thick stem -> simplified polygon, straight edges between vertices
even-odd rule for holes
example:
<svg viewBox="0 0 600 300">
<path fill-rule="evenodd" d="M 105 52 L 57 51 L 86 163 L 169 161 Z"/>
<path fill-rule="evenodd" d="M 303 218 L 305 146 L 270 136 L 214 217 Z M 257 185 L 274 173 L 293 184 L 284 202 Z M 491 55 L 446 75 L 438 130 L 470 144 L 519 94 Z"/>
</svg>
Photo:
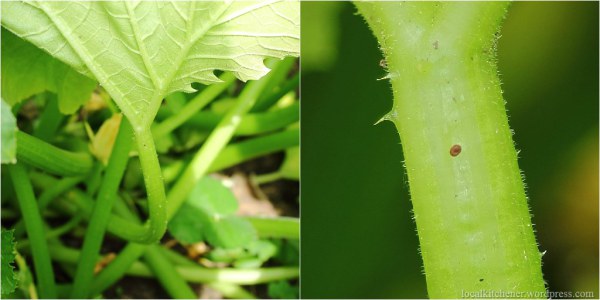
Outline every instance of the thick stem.
<svg viewBox="0 0 600 300">
<path fill-rule="evenodd" d="M 141 165 L 145 184 L 149 210 L 149 217 L 146 225 L 147 231 L 145 235 L 137 242 L 150 243 L 157 242 L 162 237 L 166 230 L 167 226 L 167 205 L 164 184 L 161 170 L 151 130 L 148 128 L 136 129 L 134 131 L 138 148 L 139 158 Z"/>
<path fill-rule="evenodd" d="M 70 176 L 85 175 L 92 169 L 93 163 L 91 156 L 85 153 L 70 152 L 56 147 L 37 138 L 29 135 L 21 131 L 17 131 L 17 160 L 45 171 L 52 174 L 64 176 Z"/>
<path fill-rule="evenodd" d="M 496 34 L 508 4 L 504 2 L 474 3 L 469 2 L 423 3 L 375 3 L 355 2 L 381 44 L 392 85 L 394 97 L 394 109 L 383 118 L 394 122 L 401 137 L 428 288 L 429 296 L 434 298 L 485 297 L 474 293 L 485 290 L 497 293 L 495 297 L 544 297 L 545 288 L 541 270 L 541 255 L 537 248 L 515 150 L 508 123 L 496 68 L 495 55 Z"/>
</svg>

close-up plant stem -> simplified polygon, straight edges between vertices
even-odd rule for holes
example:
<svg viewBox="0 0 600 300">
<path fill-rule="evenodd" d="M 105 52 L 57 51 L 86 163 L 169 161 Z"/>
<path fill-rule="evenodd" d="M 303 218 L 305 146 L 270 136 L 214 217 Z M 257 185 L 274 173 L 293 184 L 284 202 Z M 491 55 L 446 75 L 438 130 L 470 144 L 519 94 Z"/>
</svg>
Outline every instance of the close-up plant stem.
<svg viewBox="0 0 600 300">
<path fill-rule="evenodd" d="M 18 200 L 19 206 L 23 215 L 25 227 L 30 240 L 30 245 L 33 255 L 36 277 L 39 281 L 38 286 L 40 297 L 45 298 L 56 298 L 56 288 L 55 279 L 48 250 L 48 246 L 45 239 L 43 223 L 31 183 L 24 167 L 21 163 L 9 167 L 11 177 Z"/>
<path fill-rule="evenodd" d="M 105 174 L 105 178 L 100 187 L 97 198 L 94 204 L 93 212 L 89 220 L 88 228 L 85 235 L 82 251 L 74 278 L 75 278 L 72 291 L 71 298 L 85 298 L 87 294 L 89 286 L 93 277 L 93 271 L 101 246 L 106 228 L 113 206 L 119 186 L 129 158 L 129 152 L 131 145 L 131 127 L 126 119 L 122 119 L 116 139 L 108 163 Z"/>
<path fill-rule="evenodd" d="M 541 271 L 541 254 L 537 247 L 515 149 L 507 117 L 497 72 L 495 53 L 499 28 L 508 7 L 508 2 L 490 2 L 482 3 L 460 2 L 395 3 L 354 2 L 380 43 L 394 96 L 393 108 L 383 119 L 393 121 L 401 138 L 412 200 L 429 296 L 433 298 L 460 298 L 469 293 L 485 290 L 531 298 L 544 297 L 545 286 Z"/>
</svg>

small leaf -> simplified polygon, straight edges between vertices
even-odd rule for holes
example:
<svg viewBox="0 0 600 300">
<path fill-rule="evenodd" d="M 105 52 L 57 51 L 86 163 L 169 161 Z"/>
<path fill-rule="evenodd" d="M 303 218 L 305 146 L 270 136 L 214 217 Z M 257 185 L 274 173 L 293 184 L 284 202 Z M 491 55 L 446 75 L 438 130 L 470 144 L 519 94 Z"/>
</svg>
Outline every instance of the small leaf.
<svg viewBox="0 0 600 300">
<path fill-rule="evenodd" d="M 15 251 L 14 230 L 1 229 L 1 242 L 2 240 L 1 249 L 1 294 L 6 295 L 11 293 L 15 291 L 17 284 L 17 278 L 15 273 L 13 264 L 15 260 Z"/>
<path fill-rule="evenodd" d="M 2 96 L 11 106 L 33 95 L 47 90 L 56 93 L 58 98 L 60 111 L 64 114 L 72 114 L 91 97 L 92 92 L 96 86 L 95 81 L 80 74 L 67 65 L 31 44 L 17 37 L 9 31 L 2 29 L 1 57 L 2 89 Z"/>
<path fill-rule="evenodd" d="M 206 232 L 206 238 L 209 243 L 215 246 L 225 248 L 232 248 L 244 246 L 252 241 L 257 239 L 257 234 L 254 228 L 250 222 L 237 216 L 229 216 L 224 218 L 214 219 L 210 222 Z"/>
<path fill-rule="evenodd" d="M 299 55 L 299 1 L 180 1 L 165 2 L 139 1 L 40 1 L 20 2 L 2 2 L 2 25 L 17 35 L 26 39 L 82 73 L 96 78 L 109 93 L 134 126 L 148 126 L 154 118 L 164 96 L 178 91 L 193 92 L 192 83 L 197 82 L 205 84 L 219 82 L 214 70 L 230 71 L 243 81 L 260 78 L 269 71 L 262 61 L 269 57 L 280 58 Z"/>
<path fill-rule="evenodd" d="M 245 249 L 241 247 L 228 249 L 221 248 L 217 247 L 211 251 L 207 254 L 207 258 L 212 261 L 217 262 L 230 263 L 241 258 L 246 258 L 250 256 Z"/>
<path fill-rule="evenodd" d="M 237 200 L 231 191 L 226 187 L 225 187 L 221 181 L 211 177 L 205 177 L 195 186 L 188 199 L 189 204 L 201 210 L 210 217 L 214 218 L 220 215 L 227 215 L 234 214 L 238 208 L 238 204 Z"/>
<path fill-rule="evenodd" d="M 1 98 L 1 164 L 8 163 L 12 164 L 16 163 L 16 142 L 17 144 L 16 136 L 17 128 L 16 124 L 16 120 L 13 114 L 12 114 L 10 106 Z"/>
<path fill-rule="evenodd" d="M 272 242 L 268 240 L 256 240 L 248 244 L 246 248 L 247 257 L 242 257 L 234 262 L 234 266 L 237 268 L 257 268 L 259 267 L 271 258 L 277 254 L 278 249 L 276 245 Z"/>
<path fill-rule="evenodd" d="M 238 208 L 238 203 L 232 192 L 221 183 L 221 181 L 211 177 L 205 177 L 197 183 L 184 205 L 175 215 L 169 225 L 169 231 L 177 240 L 183 243 L 195 243 L 205 240 L 214 246 L 228 249 L 245 246 L 249 243 L 257 239 L 257 234 L 253 226 L 246 220 L 238 217 L 234 215 Z"/>
<path fill-rule="evenodd" d="M 186 202 L 182 206 L 174 216 L 168 226 L 168 230 L 175 239 L 184 244 L 193 244 L 204 240 L 204 232 L 206 225 L 197 215 L 201 213 L 197 209 Z"/>
<path fill-rule="evenodd" d="M 289 284 L 287 281 L 277 281 L 269 283 L 268 288 L 268 294 L 270 298 L 279 299 L 295 299 L 299 298 L 299 286 Z"/>
</svg>

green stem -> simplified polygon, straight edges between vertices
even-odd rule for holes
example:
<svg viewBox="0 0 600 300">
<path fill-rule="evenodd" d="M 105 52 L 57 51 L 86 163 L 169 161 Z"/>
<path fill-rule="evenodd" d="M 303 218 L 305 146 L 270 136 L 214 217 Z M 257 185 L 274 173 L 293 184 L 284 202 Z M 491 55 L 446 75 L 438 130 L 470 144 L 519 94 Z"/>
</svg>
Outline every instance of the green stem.
<svg viewBox="0 0 600 300">
<path fill-rule="evenodd" d="M 191 118 L 214 99 L 235 82 L 236 77 L 231 73 L 224 73 L 220 78 L 223 82 L 221 83 L 210 85 L 185 105 L 177 114 L 170 117 L 159 124 L 152 128 L 153 136 L 157 139 L 169 133 L 184 123 Z"/>
<path fill-rule="evenodd" d="M 85 175 L 91 170 L 93 163 L 91 156 L 87 154 L 71 152 L 58 148 L 43 141 L 27 134 L 21 131 L 17 131 L 17 160 L 53 174 L 63 176 L 70 176 Z"/>
<path fill-rule="evenodd" d="M 56 298 L 56 288 L 52 266 L 47 244 L 45 239 L 43 222 L 36 201 L 31 183 L 28 178 L 27 173 L 22 165 L 19 163 L 15 165 L 8 165 L 9 173 L 11 177 L 25 224 L 27 234 L 31 242 L 31 246 L 36 276 L 39 286 L 39 293 L 42 298 Z"/>
<path fill-rule="evenodd" d="M 85 181 L 86 189 L 87 194 L 91 197 L 93 197 L 97 191 L 101 184 L 103 176 L 102 177 L 102 172 L 104 168 L 104 166 L 102 162 L 98 161 L 96 161 L 93 166 Z"/>
<path fill-rule="evenodd" d="M 64 193 L 72 188 L 83 180 L 83 177 L 72 177 L 68 178 L 65 178 L 52 185 L 45 188 L 43 193 L 39 196 L 38 201 L 39 208 L 40 212 L 43 212 L 50 202 L 60 195 Z M 15 232 L 15 236 L 20 236 L 25 229 L 22 219 L 14 225 Z"/>
<path fill-rule="evenodd" d="M 166 230 L 167 226 L 167 200 L 165 194 L 164 184 L 160 166 L 153 138 L 152 133 L 148 128 L 141 129 L 137 128 L 134 131 L 138 148 L 139 158 L 143 174 L 148 202 L 149 214 L 148 220 L 144 226 L 147 229 L 143 235 L 133 241 L 150 244 L 157 242 L 162 237 Z"/>
<path fill-rule="evenodd" d="M 294 103 L 284 108 L 261 113 L 248 114 L 243 117 L 234 135 L 254 135 L 276 130 L 291 124 L 299 120 L 299 102 L 294 102 Z M 208 111 L 198 113 L 186 123 L 195 127 L 207 130 L 212 130 L 217 126 L 222 117 L 217 114 Z"/>
<path fill-rule="evenodd" d="M 192 161 L 182 176 L 176 183 L 171 190 L 167 198 L 167 215 L 169 219 L 174 215 L 177 210 L 183 203 L 197 181 L 201 179 L 206 173 L 214 160 L 229 141 L 233 135 L 243 116 L 251 108 L 271 77 L 271 73 L 257 81 L 249 82 L 240 94 L 237 102 L 213 131 L 203 146 L 194 157 Z"/>
<path fill-rule="evenodd" d="M 298 278 L 299 274 L 299 267 L 275 267 L 252 269 L 235 269 L 231 268 L 215 269 L 209 269 L 197 266 L 196 267 L 186 266 L 177 266 L 176 270 L 183 278 L 189 282 L 198 283 L 209 283 L 218 282 L 231 283 L 243 285 L 252 285 L 271 282 L 274 281 Z M 132 266 L 128 273 L 130 275 L 144 277 L 153 277 L 153 274 L 150 269 L 141 264 Z"/>
<path fill-rule="evenodd" d="M 429 296 L 435 298 L 457 298 L 484 290 L 496 292 L 515 292 L 523 298 L 544 297 L 545 288 L 541 270 L 541 256 L 536 243 L 516 154 L 509 127 L 496 67 L 495 46 L 498 30 L 509 2 L 419 2 L 393 3 L 355 2 L 357 6 L 378 38 L 386 60 L 394 94 L 394 105 L 391 112 L 383 118 L 395 123 L 401 138 L 428 288 Z"/>
<path fill-rule="evenodd" d="M 153 273 L 161 283 L 170 296 L 176 299 L 193 299 L 198 298 L 196 294 L 181 276 L 176 268 L 166 259 L 161 251 L 160 246 L 156 245 L 149 245 L 145 252 L 144 257 Z"/>
<path fill-rule="evenodd" d="M 294 128 L 266 135 L 235 143 L 230 144 L 223 149 L 208 169 L 207 173 L 216 172 L 224 169 L 244 162 L 254 158 L 280 151 L 299 145 L 299 129 Z M 177 175 L 181 173 L 183 169 L 188 163 L 189 159 L 172 162 L 168 167 L 170 172 L 164 172 L 165 176 L 165 181 L 169 183 L 175 180 Z"/>
<path fill-rule="evenodd" d="M 89 295 L 96 295 L 101 293 L 116 282 L 131 268 L 133 263 L 137 261 L 139 257 L 143 255 L 147 248 L 147 245 L 134 243 L 128 243 L 111 263 L 98 274 L 91 285 Z M 74 255 L 76 250 L 72 251 Z M 58 257 L 54 258 L 58 260 Z"/>
<path fill-rule="evenodd" d="M 196 296 L 194 292 L 172 266 L 168 263 L 166 258 L 162 252 L 160 247 L 153 245 L 142 246 L 138 244 L 130 243 L 117 258 L 98 276 L 98 281 L 92 286 L 100 286 L 101 288 L 98 293 L 102 291 L 120 277 L 127 269 L 131 262 L 134 262 L 128 258 L 136 259 L 143 254 L 149 266 L 163 286 L 173 298 L 195 298 Z M 130 211 L 126 209 L 122 210 L 123 216 L 127 219 L 130 224 L 138 225 L 139 221 L 138 217 Z M 91 276 L 86 284 L 89 288 L 91 281 Z M 107 220 L 109 213 L 105 214 L 104 219 Z M 81 257 L 80 262 L 85 258 Z M 116 203 L 122 203 L 121 200 Z M 126 258 L 125 262 L 121 261 Z M 97 261 L 95 259 L 89 261 Z M 127 163 L 123 162 L 124 166 Z"/>
<path fill-rule="evenodd" d="M 107 165 L 106 172 L 99 191 L 97 199 L 94 205 L 93 209 L 85 235 L 83 244 L 82 251 L 75 275 L 71 298 L 85 298 L 89 295 L 87 293 L 93 277 L 94 267 L 96 263 L 114 202 L 116 198 L 117 191 L 125 170 L 129 156 L 129 151 L 131 147 L 131 127 L 126 118 L 123 118 Z"/>
<path fill-rule="evenodd" d="M 251 111 L 252 112 L 264 111 L 270 108 L 276 103 L 284 96 L 290 92 L 298 87 L 300 82 L 300 74 L 298 73 L 291 78 L 287 81 L 274 93 L 268 95 L 259 99 L 260 103 L 257 103 Z"/>
<path fill-rule="evenodd" d="M 248 140 L 230 145 L 223 150 L 210 166 L 209 172 L 212 172 L 230 167 L 253 158 L 283 150 L 292 147 L 299 145 L 299 139 L 300 131 L 298 128 L 288 129 L 288 130 Z"/>
<path fill-rule="evenodd" d="M 219 282 L 206 284 L 210 287 L 218 291 L 225 297 L 231 299 L 256 299 L 256 296 L 243 288 L 242 286 L 235 284 Z"/>
<path fill-rule="evenodd" d="M 84 217 L 81 215 L 74 215 L 69 221 L 62 225 L 46 232 L 45 237 L 46 240 L 50 240 L 58 237 L 63 235 L 77 227 Z M 29 247 L 31 243 L 29 239 L 18 240 L 20 241 L 17 244 L 17 249 L 19 250 L 24 249 Z"/>
<path fill-rule="evenodd" d="M 189 282 L 200 283 L 208 283 L 219 282 L 249 285 L 265 283 L 273 281 L 293 279 L 299 277 L 299 267 L 275 267 L 251 269 L 236 269 L 232 268 L 210 269 L 199 266 L 183 265 L 174 265 L 176 272 L 180 274 L 182 278 Z M 76 263 L 80 254 L 78 250 L 58 245 L 50 245 L 50 251 L 55 261 L 63 262 L 72 264 Z M 145 264 L 134 260 L 134 263 L 127 265 L 126 274 L 134 276 L 145 277 L 154 277 L 153 271 Z M 100 273 L 91 289 L 90 295 L 94 295 L 100 292 L 99 286 L 101 275 L 111 266 L 116 264 L 117 260 L 115 259 Z M 127 255 L 131 256 L 141 249 L 141 253 L 145 251 L 153 245 L 129 244 L 138 246 L 126 248 L 122 251 L 128 251 Z"/>
<path fill-rule="evenodd" d="M 264 174 L 256 175 L 253 180 L 256 184 L 261 185 L 265 184 L 279 180 L 283 178 L 283 173 L 279 170 L 273 172 Z"/>
<path fill-rule="evenodd" d="M 253 108 L 252 106 L 251 112 L 255 112 L 265 110 L 271 106 L 284 95 L 297 86 L 299 74 L 297 72 L 293 79 L 287 81 L 282 85 L 278 87 L 282 81 L 286 78 L 296 60 L 295 58 L 289 57 L 277 63 L 277 64 L 269 74 L 271 78 L 265 87 L 264 92 L 257 100 Z"/>
<path fill-rule="evenodd" d="M 254 217 L 246 216 L 245 219 L 249 221 L 258 232 L 259 237 L 264 238 L 273 238 L 300 239 L 300 222 L 298 218 L 284 217 L 270 218 L 272 217 Z"/>
<path fill-rule="evenodd" d="M 55 133 L 60 126 L 64 117 L 60 112 L 58 103 L 57 96 L 48 92 L 43 93 L 39 95 L 46 98 L 46 104 L 39 118 L 39 121 L 36 127 L 34 132 L 34 136 L 44 141 L 49 142 L 55 135 Z"/>
<path fill-rule="evenodd" d="M 199 180 L 204 176 L 214 160 L 231 138 L 244 114 L 251 108 L 262 91 L 267 82 L 271 77 L 268 75 L 259 80 L 248 83 L 240 95 L 236 104 L 226 115 L 209 137 L 201 149 L 197 153 L 180 178 L 169 192 L 167 199 L 167 219 L 171 218 L 183 203 L 195 184 Z M 97 291 L 101 291 L 118 279 L 127 266 L 131 265 L 139 256 L 143 254 L 144 250 L 135 244 L 130 243 L 126 248 L 127 252 L 123 251 L 117 258 L 119 261 L 119 266 L 115 266 L 114 262 L 98 276 L 98 280 L 103 279 L 96 287 Z"/>
</svg>

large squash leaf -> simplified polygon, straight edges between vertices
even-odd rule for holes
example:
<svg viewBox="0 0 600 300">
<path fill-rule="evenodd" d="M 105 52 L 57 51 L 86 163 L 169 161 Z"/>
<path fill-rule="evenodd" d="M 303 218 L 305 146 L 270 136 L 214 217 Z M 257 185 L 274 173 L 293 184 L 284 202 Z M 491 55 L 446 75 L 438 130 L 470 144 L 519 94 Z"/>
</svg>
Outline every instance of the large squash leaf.
<svg viewBox="0 0 600 300">
<path fill-rule="evenodd" d="M 47 90 L 56 93 L 58 97 L 60 111 L 65 114 L 72 114 L 89 99 L 97 83 L 89 78 L 75 71 L 69 66 L 58 60 L 31 44 L 17 37 L 12 33 L 2 29 L 1 58 L 2 90 L 2 97 L 8 104 L 12 105 L 33 95 Z"/>
<path fill-rule="evenodd" d="M 299 52 L 299 2 L 263 1 L 258 2 L 238 1 L 211 2 L 199 1 L 182 2 L 138 1 L 82 1 L 76 2 L 32 1 L 28 2 L 2 2 L 2 25 L 20 37 L 29 41 L 84 74 L 96 78 L 111 95 L 134 126 L 148 126 L 152 121 L 164 96 L 176 91 L 192 92 L 191 82 L 208 84 L 220 81 L 212 72 L 219 70 L 232 71 L 240 80 L 258 79 L 269 71 L 262 61 L 267 57 L 297 56 Z"/>
</svg>

